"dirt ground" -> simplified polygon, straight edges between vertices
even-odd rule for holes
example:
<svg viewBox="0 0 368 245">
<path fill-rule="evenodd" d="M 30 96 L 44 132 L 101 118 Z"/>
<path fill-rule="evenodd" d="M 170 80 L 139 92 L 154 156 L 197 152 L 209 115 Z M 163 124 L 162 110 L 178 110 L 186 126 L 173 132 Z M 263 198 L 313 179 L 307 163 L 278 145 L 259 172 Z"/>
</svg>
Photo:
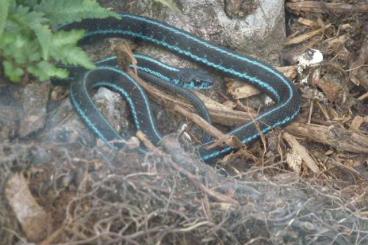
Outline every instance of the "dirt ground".
<svg viewBox="0 0 368 245">
<path fill-rule="evenodd" d="M 162 145 L 145 156 L 126 150 L 115 152 L 102 146 L 87 146 L 80 144 L 47 143 L 29 138 L 25 140 L 18 138 L 16 133 L 3 126 L 1 133 L 9 138 L 0 143 L 0 244 L 25 244 L 31 240 L 40 244 L 266 244 L 368 244 L 368 198 L 367 193 L 368 163 L 368 5 L 365 1 L 286 1 L 287 40 L 281 57 L 284 65 L 280 69 L 295 82 L 302 97 L 302 110 L 296 121 L 284 129 L 277 129 L 266 135 L 259 141 L 228 156 L 215 166 L 204 165 L 198 158 L 193 146 L 186 144 L 184 150 L 179 137 L 175 133 L 166 137 Z M 236 100 L 222 100 L 223 104 L 235 104 L 235 110 L 246 111 L 247 98 Z M 323 54 L 323 60 L 311 65 L 302 65 L 301 57 L 308 58 L 318 57 L 319 52 Z M 183 120 L 182 116 L 171 116 L 170 120 Z"/>
</svg>

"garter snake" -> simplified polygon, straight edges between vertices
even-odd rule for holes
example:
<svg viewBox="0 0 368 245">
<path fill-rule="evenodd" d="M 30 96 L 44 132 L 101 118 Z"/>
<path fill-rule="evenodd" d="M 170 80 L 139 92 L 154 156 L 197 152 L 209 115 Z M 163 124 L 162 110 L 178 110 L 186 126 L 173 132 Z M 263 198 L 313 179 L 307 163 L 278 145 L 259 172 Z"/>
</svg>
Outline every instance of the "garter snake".
<svg viewBox="0 0 368 245">
<path fill-rule="evenodd" d="M 91 41 L 101 38 L 118 37 L 147 42 L 166 49 L 180 56 L 213 70 L 222 75 L 252 84 L 265 93 L 275 102 L 275 106 L 269 107 L 254 119 L 230 131 L 229 134 L 236 136 L 243 143 L 247 144 L 257 139 L 260 135 L 268 132 L 274 128 L 287 125 L 296 117 L 300 109 L 300 97 L 294 85 L 286 77 L 269 65 L 252 57 L 245 56 L 197 37 L 188 32 L 174 27 L 160 21 L 141 16 L 121 12 L 121 20 L 113 18 L 99 19 L 89 19 L 66 25 L 62 29 L 83 29 L 87 32 L 82 40 Z M 83 120 L 96 135 L 111 146 L 116 146 L 116 142 L 121 142 L 122 136 L 114 129 L 103 115 L 98 110 L 91 99 L 92 88 L 104 86 L 117 92 L 127 100 L 131 110 L 136 128 L 146 134 L 155 145 L 161 140 L 161 136 L 157 129 L 154 115 L 152 113 L 149 100 L 145 92 L 137 82 L 124 72 L 113 66 L 108 65 L 108 59 L 106 64 L 102 64 L 95 69 L 85 73 L 79 82 L 72 84 L 70 95 L 71 100 L 74 107 Z M 207 147 L 215 142 L 211 141 L 199 146 L 198 151 L 202 159 L 207 163 L 235 150 L 229 146 L 218 146 L 210 149 Z M 158 66 L 149 70 L 150 75 L 165 80 L 165 72 Z"/>
</svg>

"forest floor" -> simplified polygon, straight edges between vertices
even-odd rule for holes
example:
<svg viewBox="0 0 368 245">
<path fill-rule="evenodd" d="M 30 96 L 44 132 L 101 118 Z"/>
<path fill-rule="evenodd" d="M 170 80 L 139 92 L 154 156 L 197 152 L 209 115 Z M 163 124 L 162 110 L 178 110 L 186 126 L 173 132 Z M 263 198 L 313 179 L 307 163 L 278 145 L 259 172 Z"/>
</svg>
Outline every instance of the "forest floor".
<svg viewBox="0 0 368 245">
<path fill-rule="evenodd" d="M 213 244 L 368 244 L 368 196 L 367 192 L 368 164 L 368 4 L 357 1 L 337 1 L 322 3 L 318 1 L 293 1 L 286 1 L 287 19 L 287 38 L 282 56 L 284 66 L 279 69 L 295 82 L 302 97 L 302 110 L 296 121 L 285 128 L 272 131 L 257 142 L 229 155 L 215 166 L 203 165 L 194 152 L 193 147 L 187 145 L 184 152 L 177 136 L 171 135 L 165 138 L 162 146 L 155 148 L 145 156 L 126 150 L 115 152 L 102 146 L 88 147 L 77 144 L 56 144 L 13 138 L 0 144 L 0 218 L 0 244 L 13 244 L 17 241 L 35 241 L 44 244 Z M 223 105 L 236 105 L 235 109 L 242 113 L 249 111 L 245 106 L 248 97 L 236 100 L 222 100 Z M 230 87 L 224 93 L 232 93 Z M 176 120 L 184 120 L 179 115 Z"/>
</svg>

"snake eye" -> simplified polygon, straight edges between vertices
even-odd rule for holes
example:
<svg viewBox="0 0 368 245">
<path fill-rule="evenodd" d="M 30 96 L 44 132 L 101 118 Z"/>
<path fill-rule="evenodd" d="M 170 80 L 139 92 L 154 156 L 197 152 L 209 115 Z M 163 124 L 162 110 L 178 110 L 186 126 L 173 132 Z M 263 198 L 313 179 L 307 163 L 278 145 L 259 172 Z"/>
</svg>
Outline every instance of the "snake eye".
<svg viewBox="0 0 368 245">
<path fill-rule="evenodd" d="M 178 75 L 179 80 L 183 81 L 186 84 L 183 86 L 192 89 L 206 89 L 211 88 L 214 82 L 214 78 L 208 73 L 207 72 L 200 69 L 188 68 L 181 68 L 177 75 Z"/>
<path fill-rule="evenodd" d="M 194 83 L 197 88 L 203 89 L 207 89 L 212 87 L 214 83 L 214 79 L 213 77 L 205 76 L 207 77 L 203 76 L 202 77 L 198 77 L 194 79 L 193 80 Z"/>
<path fill-rule="evenodd" d="M 198 85 L 202 83 L 202 80 L 198 79 L 199 78 L 194 78 L 193 80 L 192 78 L 192 82 L 196 85 Z"/>
</svg>

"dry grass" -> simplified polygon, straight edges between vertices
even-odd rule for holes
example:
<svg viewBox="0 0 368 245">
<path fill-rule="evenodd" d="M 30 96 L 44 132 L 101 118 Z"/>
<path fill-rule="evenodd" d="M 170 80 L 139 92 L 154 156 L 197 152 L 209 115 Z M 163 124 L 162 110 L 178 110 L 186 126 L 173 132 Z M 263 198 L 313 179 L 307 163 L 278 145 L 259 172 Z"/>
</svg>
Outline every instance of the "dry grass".
<svg viewBox="0 0 368 245">
<path fill-rule="evenodd" d="M 324 244 L 336 242 L 340 244 L 363 243 L 367 241 L 368 223 L 365 210 L 367 197 L 364 191 L 347 189 L 336 190 L 333 186 L 334 182 L 325 182 L 322 189 L 319 181 L 311 179 L 304 181 L 292 173 L 281 174 L 274 178 L 265 177 L 261 168 L 252 168 L 246 175 L 235 177 L 224 176 L 213 168 L 198 162 L 192 155 L 176 152 L 176 159 L 162 152 L 149 155 L 142 159 L 122 151 L 106 158 L 106 154 L 96 149 L 69 149 L 63 146 L 1 145 L 1 165 L 4 170 L 20 167 L 29 180 L 29 186 L 38 202 L 52 217 L 49 233 L 41 244 L 164 244 L 170 243 L 187 244 L 215 244 L 219 243 L 232 244 L 278 244 L 303 242 Z M 1 210 L 1 234 L 3 244 L 12 244 L 15 239 L 24 239 L 14 220 L 9 217 L 6 205 L 2 202 Z M 32 157 L 42 153 L 49 161 L 36 166 L 30 166 Z M 170 151 L 182 149 L 178 147 L 173 149 L 175 138 L 169 138 Z M 7 175 L 6 171 L 1 171 L 1 178 Z M 21 156 L 27 156 L 27 161 Z"/>
</svg>

